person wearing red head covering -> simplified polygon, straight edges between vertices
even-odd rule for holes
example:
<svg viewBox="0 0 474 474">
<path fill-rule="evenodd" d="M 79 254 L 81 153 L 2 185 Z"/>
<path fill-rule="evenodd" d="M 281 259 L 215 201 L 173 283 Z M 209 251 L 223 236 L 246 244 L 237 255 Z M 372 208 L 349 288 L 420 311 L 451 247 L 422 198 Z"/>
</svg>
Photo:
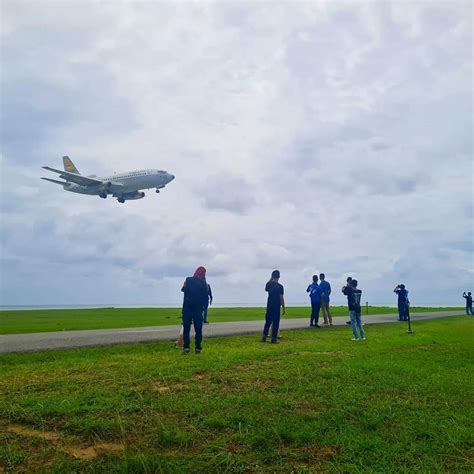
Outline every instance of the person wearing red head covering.
<svg viewBox="0 0 474 474">
<path fill-rule="evenodd" d="M 197 268 L 194 274 L 194 277 L 200 279 L 205 279 L 206 273 L 206 269 L 203 267 L 201 266 Z"/>
<path fill-rule="evenodd" d="M 208 286 L 206 280 L 206 269 L 200 265 L 196 270 L 193 276 L 186 278 L 181 291 L 185 292 L 184 293 L 182 314 L 183 318 L 183 353 L 186 354 L 190 352 L 190 334 L 191 324 L 194 324 L 195 334 L 195 352 L 199 354 L 202 350 L 202 339 L 203 311 L 208 299 Z"/>
</svg>

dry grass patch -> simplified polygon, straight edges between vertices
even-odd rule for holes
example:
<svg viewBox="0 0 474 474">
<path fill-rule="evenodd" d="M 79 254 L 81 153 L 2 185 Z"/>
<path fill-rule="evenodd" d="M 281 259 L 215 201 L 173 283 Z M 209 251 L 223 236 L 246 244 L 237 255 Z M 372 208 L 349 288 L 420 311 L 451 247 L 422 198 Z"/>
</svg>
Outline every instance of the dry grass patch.
<svg viewBox="0 0 474 474">
<path fill-rule="evenodd" d="M 47 442 L 57 450 L 68 454 L 77 459 L 90 460 L 107 453 L 114 452 L 121 452 L 124 450 L 124 446 L 120 444 L 103 442 L 88 446 L 82 446 L 64 438 L 57 432 L 37 430 L 23 425 L 10 425 L 6 427 L 6 432 L 29 438 L 41 439 Z"/>
</svg>

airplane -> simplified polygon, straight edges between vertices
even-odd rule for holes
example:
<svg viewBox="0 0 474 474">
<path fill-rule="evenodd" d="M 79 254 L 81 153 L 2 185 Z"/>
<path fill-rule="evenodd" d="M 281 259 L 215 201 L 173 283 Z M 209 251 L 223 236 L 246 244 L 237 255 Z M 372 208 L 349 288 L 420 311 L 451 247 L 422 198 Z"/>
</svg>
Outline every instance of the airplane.
<svg viewBox="0 0 474 474">
<path fill-rule="evenodd" d="M 176 177 L 163 170 L 147 169 L 115 174 L 111 176 L 101 177 L 94 175 L 85 176 L 80 174 L 76 167 L 68 156 L 63 156 L 64 171 L 46 166 L 41 168 L 60 174 L 59 178 L 66 180 L 62 181 L 43 177 L 41 179 L 57 184 L 62 185 L 64 190 L 82 194 L 97 195 L 105 199 L 109 194 L 117 198 L 118 202 L 123 203 L 128 200 L 133 200 L 142 199 L 146 194 L 140 190 L 156 188 L 156 194 Z"/>
</svg>

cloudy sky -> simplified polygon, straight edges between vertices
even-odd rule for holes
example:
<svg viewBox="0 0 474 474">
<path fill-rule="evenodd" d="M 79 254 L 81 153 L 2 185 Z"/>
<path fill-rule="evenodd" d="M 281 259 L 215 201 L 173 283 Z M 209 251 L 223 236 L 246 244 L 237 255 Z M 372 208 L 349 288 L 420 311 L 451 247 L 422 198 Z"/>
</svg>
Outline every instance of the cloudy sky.
<svg viewBox="0 0 474 474">
<path fill-rule="evenodd" d="M 167 305 L 181 302 L 180 283 L 199 265 L 205 265 L 218 304 L 265 304 L 264 285 L 272 269 L 280 268 L 288 303 L 306 303 L 305 289 L 313 273 L 324 271 L 335 289 L 333 303 L 345 301 L 339 291 L 347 275 L 358 277 L 365 299 L 373 304 L 396 303 L 392 290 L 401 281 L 409 288 L 412 304 L 462 304 L 461 292 L 473 288 L 473 161 L 472 2 L 217 2 L 27 2 L 3 0 L 1 6 L 2 75 L 1 224 L 1 304 L 120 304 Z M 143 200 L 125 202 L 70 193 L 38 178 L 49 175 L 40 166 L 62 167 L 61 156 L 69 154 L 81 173 L 98 175 L 141 168 L 165 169 L 177 177 L 159 196 L 151 190 Z"/>
</svg>

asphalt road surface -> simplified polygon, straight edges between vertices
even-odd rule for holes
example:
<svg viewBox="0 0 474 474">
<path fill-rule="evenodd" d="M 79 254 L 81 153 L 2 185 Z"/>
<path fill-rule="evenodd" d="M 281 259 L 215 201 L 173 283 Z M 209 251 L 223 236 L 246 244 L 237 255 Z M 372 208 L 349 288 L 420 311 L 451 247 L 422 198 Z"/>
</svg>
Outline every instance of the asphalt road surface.
<svg viewBox="0 0 474 474">
<path fill-rule="evenodd" d="M 166 326 L 91 330 L 85 330 L 39 333 L 11 335 L 0 335 L 0 353 L 29 352 L 57 349 L 61 349 L 100 346 L 128 343 L 166 341 L 176 340 L 181 326 L 177 325 Z M 207 324 L 203 328 L 204 338 L 243 334 L 260 333 L 263 328 L 263 320 L 258 321 L 248 321 Z M 330 330 L 330 327 L 322 326 L 321 329 L 309 328 L 309 318 L 289 319 L 282 318 L 280 327 L 284 330 L 293 329 L 306 329 L 314 331 Z M 410 317 L 416 332 L 416 321 L 461 315 L 466 314 L 462 311 L 446 311 L 444 312 L 415 313 Z M 398 322 L 396 313 L 388 315 L 372 315 L 365 317 L 365 324 L 386 323 L 390 322 L 399 324 L 401 326 L 407 326 L 407 322 Z M 348 318 L 338 317 L 332 319 L 335 326 L 345 326 Z M 324 318 L 320 317 L 320 324 Z"/>
</svg>

